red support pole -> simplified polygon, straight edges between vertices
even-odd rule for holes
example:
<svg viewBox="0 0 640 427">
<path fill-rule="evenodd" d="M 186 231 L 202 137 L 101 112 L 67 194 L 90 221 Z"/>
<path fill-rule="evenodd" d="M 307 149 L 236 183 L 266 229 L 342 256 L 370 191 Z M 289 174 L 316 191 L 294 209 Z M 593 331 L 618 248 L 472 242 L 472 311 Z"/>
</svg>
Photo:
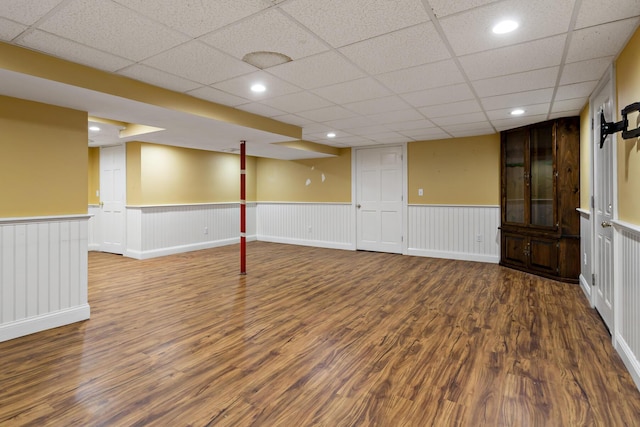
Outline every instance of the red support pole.
<svg viewBox="0 0 640 427">
<path fill-rule="evenodd" d="M 246 150 L 245 145 L 246 141 L 242 140 L 240 146 L 240 275 L 246 275 Z"/>
</svg>

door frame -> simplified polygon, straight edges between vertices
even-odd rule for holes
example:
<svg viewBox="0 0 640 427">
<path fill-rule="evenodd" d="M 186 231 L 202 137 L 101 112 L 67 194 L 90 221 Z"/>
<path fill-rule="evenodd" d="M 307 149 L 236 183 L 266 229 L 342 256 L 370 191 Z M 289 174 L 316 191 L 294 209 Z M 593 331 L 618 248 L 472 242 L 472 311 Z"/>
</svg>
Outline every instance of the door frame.
<svg viewBox="0 0 640 427">
<path fill-rule="evenodd" d="M 360 146 L 351 148 L 351 198 L 352 224 L 353 224 L 351 237 L 353 250 L 357 250 L 357 233 L 358 229 L 357 212 L 356 204 L 357 204 L 357 155 L 358 150 L 365 149 L 392 147 L 402 146 L 402 210 L 401 214 L 402 220 L 402 255 L 408 255 L 408 223 L 407 219 L 408 205 L 408 183 L 407 150 L 407 142 L 398 143 Z"/>
<path fill-rule="evenodd" d="M 596 168 L 596 158 L 599 148 L 599 141 L 595 141 L 595 127 L 600 124 L 592 123 L 590 138 L 590 192 L 591 196 L 590 203 L 590 225 L 591 243 L 590 247 L 591 275 L 588 279 L 592 288 L 589 303 L 594 310 L 598 292 L 594 288 L 593 277 L 597 272 L 598 255 L 597 251 L 596 238 L 598 228 L 594 200 L 598 175 Z M 611 62 L 589 99 L 589 121 L 594 116 L 594 102 L 597 95 L 609 84 L 610 98 L 614 104 L 612 108 L 614 115 L 611 120 L 615 122 L 618 118 L 617 93 L 615 75 L 615 63 Z M 619 299 L 619 288 L 616 284 L 619 273 L 617 240 L 616 236 L 617 232 L 616 227 L 612 227 L 612 241 L 613 253 L 611 261 L 613 294 L 613 318 L 610 330 L 613 346 L 616 347 L 616 329 L 619 322 L 619 311 L 617 307 Z M 617 144 L 618 146 L 617 133 L 611 134 L 612 154 L 611 172 L 613 207 L 612 218 L 614 223 L 618 218 L 618 184 L 617 179 L 618 173 Z"/>
<path fill-rule="evenodd" d="M 126 151 L 127 147 L 126 143 L 120 143 L 108 145 L 100 146 L 100 200 L 99 211 L 100 215 L 99 232 L 100 239 L 98 243 L 99 247 L 99 251 L 105 251 L 104 238 L 106 233 L 105 229 L 106 225 L 104 219 L 105 217 L 103 211 L 103 195 L 102 158 L 103 149 L 107 149 L 119 147 L 124 151 L 123 163 L 123 190 L 125 199 L 123 203 L 122 236 L 122 253 L 118 252 L 116 253 L 127 257 L 127 233 L 127 198 L 127 155 Z"/>
</svg>

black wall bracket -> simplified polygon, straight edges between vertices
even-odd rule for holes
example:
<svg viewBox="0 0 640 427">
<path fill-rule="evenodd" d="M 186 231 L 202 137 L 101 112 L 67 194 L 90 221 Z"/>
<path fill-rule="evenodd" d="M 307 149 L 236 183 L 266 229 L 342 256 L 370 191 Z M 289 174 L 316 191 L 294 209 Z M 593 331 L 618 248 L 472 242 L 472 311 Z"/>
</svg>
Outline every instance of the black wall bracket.
<svg viewBox="0 0 640 427">
<path fill-rule="evenodd" d="M 616 123 L 612 122 L 606 122 L 604 113 L 601 109 L 600 116 L 600 142 L 599 146 L 601 149 L 607 136 L 616 132 L 622 131 L 622 135 L 623 139 L 629 139 L 640 136 L 640 126 L 628 131 L 628 114 L 636 111 L 640 112 L 640 101 L 626 106 L 622 111 L 621 109 L 622 120 Z"/>
</svg>

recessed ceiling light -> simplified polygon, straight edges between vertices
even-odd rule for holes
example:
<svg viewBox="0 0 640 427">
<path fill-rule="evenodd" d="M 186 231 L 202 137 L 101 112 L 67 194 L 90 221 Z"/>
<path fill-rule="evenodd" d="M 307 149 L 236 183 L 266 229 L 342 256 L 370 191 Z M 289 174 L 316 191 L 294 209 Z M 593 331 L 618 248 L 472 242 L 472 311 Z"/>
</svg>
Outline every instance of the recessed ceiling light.
<svg viewBox="0 0 640 427">
<path fill-rule="evenodd" d="M 511 32 L 518 28 L 519 24 L 516 22 L 512 20 L 504 20 L 495 25 L 492 29 L 492 31 L 496 34 L 503 34 Z"/>
<path fill-rule="evenodd" d="M 331 133 L 327 133 L 327 137 L 329 138 L 333 138 L 337 135 L 333 132 L 329 132 Z"/>
<path fill-rule="evenodd" d="M 266 87 L 262 84 L 261 83 L 257 83 L 251 86 L 251 91 L 258 93 L 261 93 L 266 91 Z"/>
<path fill-rule="evenodd" d="M 522 109 L 513 109 L 510 114 L 516 116 L 524 114 L 526 112 Z"/>
<path fill-rule="evenodd" d="M 89 129 L 90 131 L 94 131 L 95 132 L 100 131 L 100 127 L 96 126 L 90 126 Z"/>
</svg>

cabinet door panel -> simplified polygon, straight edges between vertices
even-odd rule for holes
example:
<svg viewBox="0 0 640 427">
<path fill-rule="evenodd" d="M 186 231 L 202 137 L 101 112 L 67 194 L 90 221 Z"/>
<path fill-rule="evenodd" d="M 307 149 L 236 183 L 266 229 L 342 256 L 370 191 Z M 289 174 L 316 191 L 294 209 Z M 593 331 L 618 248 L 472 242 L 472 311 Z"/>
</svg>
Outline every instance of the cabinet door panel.
<svg viewBox="0 0 640 427">
<path fill-rule="evenodd" d="M 516 266 L 527 267 L 527 258 L 526 254 L 527 238 L 521 235 L 506 233 L 502 233 L 503 261 Z"/>
<path fill-rule="evenodd" d="M 547 124 L 531 129 L 530 150 L 530 181 L 531 185 L 530 216 L 530 223 L 535 226 L 548 227 L 555 227 L 555 179 L 554 148 L 554 133 L 553 124 Z"/>
<path fill-rule="evenodd" d="M 503 146 L 504 164 L 504 175 L 503 179 L 504 193 L 504 221 L 508 223 L 513 223 L 522 224 L 526 223 L 525 213 L 527 212 L 526 165 L 527 160 L 526 149 L 528 137 L 528 132 L 524 130 L 507 132 Z"/>
<path fill-rule="evenodd" d="M 530 268 L 544 272 L 555 274 L 557 273 L 558 259 L 558 255 L 557 240 L 550 240 L 531 237 L 530 240 Z"/>
</svg>

